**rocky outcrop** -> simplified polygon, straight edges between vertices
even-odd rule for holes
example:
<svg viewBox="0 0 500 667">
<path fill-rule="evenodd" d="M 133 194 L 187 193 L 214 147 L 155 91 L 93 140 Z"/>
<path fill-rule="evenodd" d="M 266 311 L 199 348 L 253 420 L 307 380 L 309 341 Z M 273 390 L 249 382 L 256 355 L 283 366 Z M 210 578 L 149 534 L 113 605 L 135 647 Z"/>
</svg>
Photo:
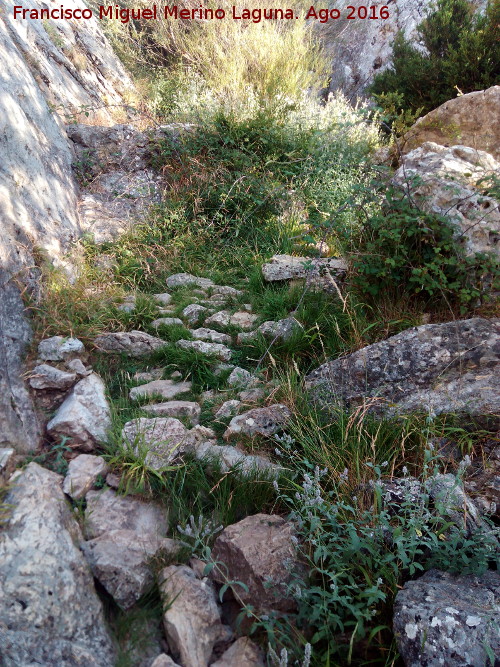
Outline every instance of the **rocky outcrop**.
<svg viewBox="0 0 500 667">
<path fill-rule="evenodd" d="M 468 147 L 491 154 L 495 160 L 500 161 L 500 86 L 494 86 L 486 90 L 469 93 L 448 101 L 419 119 L 407 133 L 404 138 L 402 152 L 406 154 L 426 142 L 432 142 L 447 147 L 459 145 Z"/>
<path fill-rule="evenodd" d="M 481 576 L 455 576 L 432 569 L 419 579 L 408 582 L 396 597 L 394 612 L 394 629 L 400 653 L 407 667 L 419 667 L 423 665 L 430 667 L 462 667 L 466 665 L 485 665 L 490 663 L 489 656 L 500 656 L 500 636 L 498 632 L 500 621 L 499 601 L 500 597 L 500 575 L 496 572 L 488 572 Z"/>
<path fill-rule="evenodd" d="M 12 507 L 10 520 L 6 530 L 0 534 L 0 653 L 4 667 L 39 664 L 49 667 L 72 667 L 77 664 L 93 667 L 112 667 L 115 663 L 113 646 L 105 624 L 101 603 L 96 594 L 91 573 L 79 548 L 81 533 L 73 514 L 65 499 L 62 489 L 62 477 L 31 462 L 24 471 L 16 474 L 12 479 L 13 486 L 6 500 Z"/>
<path fill-rule="evenodd" d="M 494 415 L 499 413 L 500 403 L 498 391 L 500 364 L 500 321 L 475 318 L 451 323 L 426 325 L 407 330 L 384 341 L 371 345 L 345 357 L 325 364 L 307 376 L 307 386 L 315 397 L 324 405 L 344 405 L 354 408 L 362 404 L 375 412 L 400 413 L 414 412 L 447 413 L 466 413 L 472 415 Z"/>
<path fill-rule="evenodd" d="M 462 240 L 468 253 L 485 252 L 498 252 L 498 245 L 500 238 L 500 201 L 482 193 L 487 187 L 486 181 L 490 176 L 500 174 L 500 164 L 489 153 L 462 145 L 455 145 L 449 148 L 428 141 L 406 155 L 394 177 L 393 182 L 411 192 L 412 199 L 426 211 L 446 216 L 457 228 L 457 238 Z"/>
<path fill-rule="evenodd" d="M 295 549 L 292 538 L 294 534 L 293 526 L 281 517 L 275 515 L 257 514 L 226 528 L 216 539 L 212 554 L 213 561 L 224 565 L 213 567 L 212 576 L 218 583 L 224 584 L 228 581 L 243 582 L 248 589 L 235 585 L 234 590 L 236 598 L 245 604 L 251 604 L 258 613 L 267 613 L 272 609 L 283 611 L 290 611 L 294 609 L 294 601 L 286 593 L 286 585 L 290 578 L 290 572 L 295 562 Z"/>
</svg>

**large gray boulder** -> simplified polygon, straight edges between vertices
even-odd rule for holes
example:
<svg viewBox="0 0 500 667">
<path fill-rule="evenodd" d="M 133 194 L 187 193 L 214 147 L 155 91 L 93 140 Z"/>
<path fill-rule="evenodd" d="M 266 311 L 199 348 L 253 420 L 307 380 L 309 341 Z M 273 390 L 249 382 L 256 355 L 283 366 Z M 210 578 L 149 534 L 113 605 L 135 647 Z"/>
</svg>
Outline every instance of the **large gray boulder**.
<svg viewBox="0 0 500 667">
<path fill-rule="evenodd" d="M 409 188 L 413 199 L 426 211 L 446 216 L 456 228 L 456 236 L 463 241 L 468 254 L 479 252 L 498 252 L 500 233 L 500 201 L 481 192 L 486 186 L 481 180 L 500 173 L 500 162 L 496 161 L 489 153 L 462 145 L 445 147 L 432 142 L 425 142 L 418 148 L 407 154 L 402 160 L 402 164 L 394 176 L 393 182 L 405 189 Z"/>
<path fill-rule="evenodd" d="M 307 376 L 306 383 L 314 398 L 324 405 L 342 405 L 352 408 L 363 405 L 376 412 L 389 414 L 414 412 L 447 413 L 466 413 L 470 415 L 496 415 L 500 409 L 500 395 L 497 390 L 500 368 L 500 321 L 474 318 L 450 323 L 425 325 L 406 330 L 384 341 L 371 345 L 345 357 L 324 364 Z"/>
<path fill-rule="evenodd" d="M 408 582 L 396 597 L 394 611 L 394 630 L 400 652 L 406 667 L 443 667 L 461 667 L 490 665 L 490 655 L 498 657 L 500 653 L 500 575 L 496 572 L 488 572 L 481 576 L 456 576 L 435 570 L 431 570 L 415 581 Z"/>
<path fill-rule="evenodd" d="M 81 540 L 80 529 L 62 491 L 62 477 L 31 462 L 25 470 L 14 475 L 7 501 L 12 507 L 10 522 L 0 536 L 0 652 L 2 665 L 6 667 L 18 667 L 22 665 L 43 665 L 47 667 L 73 667 L 78 664 L 92 667 L 112 667 L 115 663 L 114 648 L 104 620 L 102 606 L 95 591 L 92 576 L 78 545 Z"/>
<path fill-rule="evenodd" d="M 101 378 L 93 373 L 78 382 L 58 410 L 56 414 L 47 425 L 47 432 L 54 439 L 68 438 L 71 446 L 87 452 L 93 450 L 98 443 L 106 440 L 111 423 L 111 410 L 105 394 L 105 386 Z"/>
</svg>

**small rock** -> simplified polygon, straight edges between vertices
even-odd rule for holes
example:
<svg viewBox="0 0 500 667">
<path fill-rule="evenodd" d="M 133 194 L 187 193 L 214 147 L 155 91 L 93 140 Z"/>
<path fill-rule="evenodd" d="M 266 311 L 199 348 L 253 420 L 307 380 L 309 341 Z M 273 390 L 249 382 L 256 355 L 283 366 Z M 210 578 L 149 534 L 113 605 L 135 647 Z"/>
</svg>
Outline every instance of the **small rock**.
<svg viewBox="0 0 500 667">
<path fill-rule="evenodd" d="M 179 287 L 183 287 L 191 285 L 195 285 L 200 288 L 204 289 L 213 287 L 214 283 L 209 279 L 204 278 L 196 277 L 191 274 L 186 273 L 172 274 L 166 281 L 167 287 L 172 288 Z"/>
<path fill-rule="evenodd" d="M 83 377 L 90 375 L 92 371 L 86 368 L 81 359 L 77 358 L 65 362 L 67 368 L 77 374 L 78 376 Z"/>
<path fill-rule="evenodd" d="M 172 297 L 169 293 L 161 293 L 159 294 L 154 294 L 153 296 L 156 302 L 157 302 L 163 305 L 163 306 L 167 306 L 171 303 Z"/>
<path fill-rule="evenodd" d="M 48 361 L 65 361 L 82 355 L 85 351 L 83 343 L 78 339 L 59 336 L 55 336 L 41 341 L 38 347 L 38 355 L 41 360 Z"/>
<path fill-rule="evenodd" d="M 159 470 L 167 466 L 179 455 L 185 451 L 184 440 L 188 432 L 185 426 L 178 419 L 167 417 L 169 418 L 155 418 L 151 419 L 143 418 L 136 419 L 126 423 L 123 428 L 122 433 L 123 441 L 132 446 L 136 455 L 143 450 L 147 452 L 145 458 L 146 464 L 155 470 Z"/>
<path fill-rule="evenodd" d="M 136 307 L 136 297 L 132 295 L 132 296 L 125 297 L 123 303 L 117 306 L 117 309 L 128 314 L 134 311 Z"/>
<path fill-rule="evenodd" d="M 293 543 L 294 531 L 292 524 L 277 515 L 256 514 L 228 527 L 218 536 L 214 544 L 212 555 L 214 561 L 224 564 L 224 575 L 216 566 L 210 575 L 219 583 L 225 583 L 227 577 L 231 581 L 240 581 L 248 586 L 248 591 L 237 586 L 237 594 L 245 604 L 251 604 L 257 613 L 266 613 L 273 609 L 285 612 L 294 610 L 295 603 L 286 590 L 286 586 L 291 577 L 290 571 L 286 566 L 288 561 L 294 562 L 296 558 L 295 548 Z"/>
<path fill-rule="evenodd" d="M 166 654 L 160 654 L 154 661 L 151 665 L 151 667 L 179 667 L 178 663 L 175 663 L 171 657 Z"/>
<path fill-rule="evenodd" d="M 242 435 L 252 437 L 259 435 L 269 437 L 279 432 L 291 417 L 291 411 L 284 405 L 280 404 L 276 404 L 268 407 L 256 408 L 242 414 L 232 419 L 224 435 L 224 439 L 228 440 L 235 435 Z"/>
<path fill-rule="evenodd" d="M 257 381 L 255 377 L 251 373 L 245 369 L 239 367 L 235 367 L 228 378 L 227 382 L 230 387 L 238 388 L 242 389 L 247 387 Z"/>
<path fill-rule="evenodd" d="M 153 416 L 160 417 L 172 417 L 179 418 L 184 417 L 188 418 L 193 425 L 198 424 L 201 412 L 201 408 L 199 404 L 195 402 L 185 401 L 171 401 L 162 403 L 144 406 L 144 411 Z"/>
<path fill-rule="evenodd" d="M 212 667 L 265 667 L 264 656 L 262 650 L 253 642 L 247 637 L 241 637 L 228 649 L 225 652 L 216 662 L 212 663 Z"/>
<path fill-rule="evenodd" d="M 160 396 L 167 400 L 172 399 L 181 394 L 189 392 L 192 386 L 190 382 L 183 382 L 177 383 L 171 380 L 156 380 L 146 384 L 135 387 L 130 390 L 130 400 L 136 400 L 139 398 L 150 396 Z"/>
<path fill-rule="evenodd" d="M 228 345 L 231 344 L 231 338 L 229 335 L 218 332 L 210 329 L 204 328 L 200 328 L 189 331 L 195 340 L 199 340 L 222 344 Z"/>
<path fill-rule="evenodd" d="M 234 369 L 236 367 L 232 364 L 222 363 L 218 363 L 214 368 L 214 374 L 218 377 L 225 373 Z"/>
<path fill-rule="evenodd" d="M 500 636 L 498 629 L 500 622 L 500 610 L 498 603 L 500 596 L 500 574 L 491 570 L 480 576 L 457 576 L 436 570 L 430 570 L 417 580 L 407 582 L 397 594 L 394 607 L 394 631 L 401 656 L 408 667 L 433 666 L 460 667 L 467 665 L 490 665 L 486 646 L 494 657 L 500 655 Z"/>
<path fill-rule="evenodd" d="M 215 419 L 221 419 L 228 418 L 233 416 L 237 413 L 238 409 L 242 402 L 238 400 L 231 400 L 224 402 L 215 414 Z"/>
<path fill-rule="evenodd" d="M 158 313 L 163 316 L 171 316 L 175 313 L 176 309 L 173 305 L 172 307 L 158 307 L 157 310 Z"/>
<path fill-rule="evenodd" d="M 138 382 L 145 382 L 143 383 L 151 382 L 156 380 L 160 380 L 163 376 L 164 370 L 163 368 L 156 368 L 149 371 L 140 372 L 136 372 L 133 377 L 134 380 Z"/>
<path fill-rule="evenodd" d="M 70 446 L 80 448 L 84 451 L 92 451 L 97 443 L 106 441 L 108 431 L 111 426 L 111 411 L 105 393 L 105 386 L 100 377 L 93 373 L 78 382 L 62 404 L 53 418 L 47 425 L 47 432 L 53 438 L 68 437 Z"/>
<path fill-rule="evenodd" d="M 255 455 L 248 455 L 235 447 L 229 446 L 219 446 L 206 441 L 196 447 L 195 452 L 196 457 L 200 460 L 216 460 L 221 472 L 225 473 L 231 470 L 236 470 L 243 475 L 248 475 L 260 472 L 275 478 L 278 477 L 282 469 L 271 463 L 268 459 L 263 456 Z"/>
<path fill-rule="evenodd" d="M 90 491 L 86 495 L 87 504 L 85 515 L 84 530 L 86 539 L 91 540 L 115 530 L 126 531 L 132 531 L 142 536 L 147 535 L 162 536 L 166 534 L 168 526 L 164 509 L 154 503 L 141 501 L 131 496 L 121 496 L 111 489 L 106 490 Z"/>
<path fill-rule="evenodd" d="M 114 473 L 109 473 L 106 477 L 106 485 L 112 488 L 112 489 L 116 489 L 120 488 L 121 480 L 120 476 Z"/>
<path fill-rule="evenodd" d="M 205 325 L 212 326 L 218 326 L 223 328 L 228 326 L 230 322 L 231 314 L 229 311 L 223 310 L 212 315 L 205 320 Z"/>
<path fill-rule="evenodd" d="M 209 343 L 202 341 L 197 341 L 179 340 L 177 342 L 177 346 L 183 349 L 192 350 L 201 354 L 213 357 L 215 357 L 220 360 L 226 362 L 230 360 L 232 356 L 232 351 L 224 345 L 215 343 Z"/>
<path fill-rule="evenodd" d="M 154 320 L 151 324 L 151 327 L 157 329 L 160 327 L 183 326 L 183 322 L 180 318 L 172 317 L 165 317 Z"/>
<path fill-rule="evenodd" d="M 286 255 L 275 255 L 270 261 L 262 267 L 262 271 L 264 279 L 269 282 L 306 278 L 315 284 L 320 283 L 322 275 L 330 273 L 336 280 L 344 277 L 348 269 L 348 264 L 344 259 L 340 258 L 316 259 Z"/>
<path fill-rule="evenodd" d="M 131 530 L 112 530 L 81 544 L 82 550 L 91 568 L 93 575 L 104 587 L 122 609 L 130 609 L 139 599 L 154 584 L 154 577 L 150 561 L 161 554 L 174 555 L 179 550 L 179 546 L 173 539 L 163 538 L 151 533 L 142 534 Z"/>
<path fill-rule="evenodd" d="M 269 340 L 273 340 L 285 342 L 304 329 L 302 326 L 295 318 L 291 317 L 278 321 L 267 321 L 262 324 L 253 332 L 239 334 L 236 342 L 240 345 L 253 341 L 260 335 Z"/>
<path fill-rule="evenodd" d="M 260 317 L 258 315 L 247 312 L 240 311 L 233 314 L 230 318 L 230 324 L 238 327 L 246 331 L 251 330 L 255 324 L 256 320 Z"/>
<path fill-rule="evenodd" d="M 30 386 L 38 390 L 44 390 L 46 389 L 63 391 L 68 389 L 73 386 L 77 379 L 76 373 L 69 373 L 47 364 L 43 364 L 35 367 L 32 374 L 29 379 Z"/>
<path fill-rule="evenodd" d="M 140 331 L 132 331 L 130 332 L 104 333 L 95 338 L 94 344 L 98 351 L 109 354 L 125 354 L 130 357 L 137 358 L 148 355 L 157 350 L 165 346 L 166 342 L 161 339 Z"/>
<path fill-rule="evenodd" d="M 243 391 L 238 394 L 239 398 L 242 402 L 249 403 L 254 403 L 262 400 L 265 398 L 266 394 L 265 390 L 261 388 L 255 388 Z"/>
<path fill-rule="evenodd" d="M 82 454 L 71 460 L 69 464 L 68 469 L 63 486 L 63 491 L 75 500 L 85 497 L 87 493 L 93 486 L 98 477 L 106 475 L 108 467 L 105 461 L 101 456 L 97 456 Z"/>
<path fill-rule="evenodd" d="M 159 578 L 161 591 L 166 607 L 163 617 L 166 638 L 175 658 L 179 656 L 180 663 L 185 667 L 207 667 L 214 646 L 223 633 L 223 629 L 213 588 L 208 581 L 198 579 L 193 571 L 185 566 L 178 566 L 172 565 L 161 571 Z"/>
<path fill-rule="evenodd" d="M 241 291 L 229 286 L 223 286 L 213 285 L 211 289 L 213 295 L 221 295 L 237 297 L 242 295 L 244 293 Z"/>
<path fill-rule="evenodd" d="M 193 325 L 197 324 L 202 317 L 207 313 L 207 309 L 203 306 L 196 304 L 191 304 L 186 307 L 182 312 L 182 314 L 189 324 Z"/>
</svg>

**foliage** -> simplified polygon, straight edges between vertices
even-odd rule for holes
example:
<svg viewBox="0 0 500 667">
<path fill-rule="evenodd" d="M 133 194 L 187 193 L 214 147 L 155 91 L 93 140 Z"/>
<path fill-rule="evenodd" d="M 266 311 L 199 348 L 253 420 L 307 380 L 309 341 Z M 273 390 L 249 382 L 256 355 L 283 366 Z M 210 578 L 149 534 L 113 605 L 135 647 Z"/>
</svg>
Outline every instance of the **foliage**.
<svg viewBox="0 0 500 667">
<path fill-rule="evenodd" d="M 433 10 L 418 27 L 418 37 L 424 49 L 413 46 L 400 32 L 394 42 L 392 67 L 376 76 L 370 90 L 382 105 L 387 104 L 387 94 L 397 95 L 401 108 L 426 113 L 459 94 L 485 89 L 498 83 L 500 79 L 500 44 L 498 38 L 498 27 L 500 20 L 500 0 L 489 0 L 484 14 L 474 14 L 474 5 L 467 0 L 438 0 Z"/>
<path fill-rule="evenodd" d="M 424 298 L 434 298 L 449 304 L 458 304 L 464 313 L 479 301 L 487 298 L 491 293 L 492 282 L 496 284 L 500 276 L 498 264 L 493 254 L 481 253 L 467 254 L 464 246 L 457 237 L 456 228 L 447 217 L 432 213 L 427 213 L 417 207 L 411 197 L 397 190 L 391 188 L 386 191 L 380 213 L 367 216 L 361 230 L 359 244 L 352 258 L 352 265 L 355 273 L 354 282 L 365 294 L 376 296 L 385 291 L 396 292 L 402 289 L 411 295 L 420 295 Z"/>
</svg>

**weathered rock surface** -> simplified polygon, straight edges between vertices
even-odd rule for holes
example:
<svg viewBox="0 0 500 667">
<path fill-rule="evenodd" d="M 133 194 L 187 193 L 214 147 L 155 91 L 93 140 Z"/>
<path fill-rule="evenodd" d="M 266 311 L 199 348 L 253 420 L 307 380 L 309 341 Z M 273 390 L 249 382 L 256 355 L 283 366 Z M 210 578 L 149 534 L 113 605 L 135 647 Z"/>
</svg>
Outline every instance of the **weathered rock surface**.
<svg viewBox="0 0 500 667">
<path fill-rule="evenodd" d="M 305 278 L 309 283 L 320 285 L 327 284 L 326 280 L 329 273 L 336 281 L 344 277 L 348 268 L 347 262 L 341 258 L 321 258 L 321 259 L 302 257 L 297 257 L 289 255 L 276 255 L 271 258 L 269 263 L 263 265 L 262 270 L 264 279 L 268 282 L 272 282 Z"/>
<path fill-rule="evenodd" d="M 290 410 L 284 405 L 280 404 L 276 404 L 271 406 L 253 409 L 233 418 L 224 434 L 224 439 L 228 440 L 235 436 L 245 436 L 249 437 L 260 436 L 270 437 L 282 430 L 291 416 Z"/>
<path fill-rule="evenodd" d="M 224 632 L 221 622 L 214 591 L 209 581 L 198 579 L 193 571 L 185 566 L 169 566 L 159 574 L 160 590 L 164 599 L 164 605 L 169 605 L 164 612 L 163 618 L 165 631 L 168 643 L 174 657 L 179 657 L 182 667 L 206 667 L 215 644 Z"/>
<path fill-rule="evenodd" d="M 212 667 L 264 667 L 265 664 L 262 650 L 253 642 L 247 637 L 240 637 L 216 662 L 212 663 Z"/>
<path fill-rule="evenodd" d="M 32 388 L 39 390 L 55 390 L 64 391 L 73 386 L 77 379 L 76 373 L 69 373 L 47 364 L 42 364 L 35 367 L 29 379 L 29 383 Z"/>
<path fill-rule="evenodd" d="M 215 445 L 210 442 L 204 442 L 195 447 L 195 454 L 198 459 L 208 461 L 215 460 L 218 464 L 222 473 L 226 473 L 230 470 L 236 470 L 243 475 L 253 474 L 258 472 L 265 473 L 266 476 L 275 477 L 279 476 L 281 468 L 273 464 L 264 456 L 246 454 L 235 447 L 229 446 L 221 446 Z"/>
<path fill-rule="evenodd" d="M 9 525 L 0 535 L 0 651 L 4 667 L 36 664 L 51 667 L 73 667 L 78 664 L 93 667 L 112 667 L 115 663 L 114 648 L 106 627 L 101 604 L 94 589 L 92 576 L 78 545 L 81 538 L 80 530 L 62 491 L 62 477 L 31 462 L 24 471 L 15 475 L 7 500 L 13 507 Z"/>
<path fill-rule="evenodd" d="M 65 493 L 76 500 L 84 497 L 91 490 L 99 476 L 105 476 L 108 470 L 107 462 L 101 456 L 97 456 L 82 454 L 71 460 L 68 467 L 68 471 L 64 480 L 63 489 Z"/>
<path fill-rule="evenodd" d="M 239 367 L 235 367 L 229 376 L 227 381 L 229 386 L 232 387 L 243 389 L 252 384 L 256 382 L 256 378 L 247 370 Z"/>
<path fill-rule="evenodd" d="M 199 287 L 203 289 L 213 287 L 214 285 L 213 281 L 209 279 L 197 277 L 187 273 L 181 273 L 177 274 L 174 274 L 168 277 L 166 283 L 168 288 L 182 287 L 191 286 L 191 285 Z"/>
<path fill-rule="evenodd" d="M 85 521 L 84 528 L 86 540 L 90 540 L 109 533 L 114 530 L 131 531 L 140 535 L 164 536 L 167 531 L 167 522 L 163 508 L 151 503 L 147 503 L 130 496 L 120 496 L 114 491 L 110 489 L 101 491 L 89 491 L 87 495 L 87 507 L 85 513 Z"/>
<path fill-rule="evenodd" d="M 177 341 L 177 346 L 186 350 L 192 350 L 198 353 L 219 359 L 221 361 L 225 362 L 230 361 L 232 354 L 232 350 L 225 345 L 217 343 L 211 343 L 195 340 L 196 341 L 182 340 Z"/>
<path fill-rule="evenodd" d="M 234 416 L 237 412 L 240 405 L 241 405 L 241 401 L 235 399 L 224 402 L 215 414 L 215 419 L 222 419 Z"/>
<path fill-rule="evenodd" d="M 190 325 L 196 325 L 204 315 L 207 314 L 207 310 L 204 306 L 197 304 L 189 304 L 182 312 L 183 317 L 187 320 Z"/>
<path fill-rule="evenodd" d="M 500 517 L 500 446 L 495 444 L 495 438 L 493 438 L 491 443 L 485 443 L 483 446 L 483 455 L 475 458 L 466 473 L 464 484 L 466 492 L 473 498 L 474 503 L 483 514 Z"/>
<path fill-rule="evenodd" d="M 442 146 L 448 146 L 462 145 L 491 154 L 496 160 L 500 162 L 500 86 L 494 86 L 482 91 L 472 92 L 455 98 L 446 102 L 418 120 L 404 137 L 405 141 L 401 152 L 407 153 L 427 142 L 433 142 Z"/>
<path fill-rule="evenodd" d="M 188 433 L 187 429 L 178 419 L 172 418 L 139 418 L 126 423 L 122 432 L 124 441 L 132 446 L 135 452 L 146 451 L 145 462 L 154 469 L 160 469 L 168 465 L 185 450 L 185 438 Z"/>
<path fill-rule="evenodd" d="M 15 467 L 15 450 L 12 448 L 0 448 L 0 486 L 3 486 L 7 484 L 7 480 L 14 471 Z"/>
<path fill-rule="evenodd" d="M 41 360 L 46 361 L 62 361 L 71 359 L 79 356 L 83 354 L 85 350 L 83 343 L 79 339 L 60 336 L 56 336 L 42 340 L 38 346 L 38 355 Z"/>
<path fill-rule="evenodd" d="M 248 586 L 248 593 L 241 586 L 234 590 L 243 603 L 252 605 L 258 613 L 264 613 L 274 609 L 282 611 L 292 611 L 295 603 L 286 593 L 286 584 L 290 578 L 290 566 L 295 562 L 295 550 L 292 539 L 294 533 L 292 525 L 277 515 L 256 514 L 226 528 L 216 539 L 212 554 L 213 560 L 225 564 L 224 575 L 216 566 L 212 571 L 212 576 L 218 583 L 225 583 L 225 574 L 231 581 L 240 581 Z"/>
<path fill-rule="evenodd" d="M 222 310 L 212 315 L 205 320 L 205 326 L 218 326 L 222 328 L 226 327 L 230 324 L 231 314 L 228 310 Z"/>
<path fill-rule="evenodd" d="M 162 403 L 144 406 L 144 411 L 150 415 L 157 417 L 162 417 L 187 418 L 193 426 L 194 425 L 198 424 L 201 412 L 201 408 L 198 403 L 189 401 L 170 401 Z"/>
<path fill-rule="evenodd" d="M 47 432 L 52 438 L 59 439 L 63 437 L 69 438 L 68 443 L 71 447 L 78 448 L 84 451 L 92 451 L 97 443 L 105 441 L 111 425 L 111 410 L 105 395 L 105 385 L 100 377 L 93 373 L 78 382 L 58 410 L 56 414 L 47 425 Z"/>
<path fill-rule="evenodd" d="M 403 157 L 403 164 L 396 173 L 393 180 L 397 184 L 409 188 L 415 201 L 426 211 L 446 216 L 457 227 L 457 237 L 462 239 L 469 254 L 477 252 L 498 252 L 498 245 L 500 238 L 500 202 L 492 197 L 480 193 L 486 186 L 478 184 L 480 180 L 489 176 L 500 173 L 500 164 L 489 154 L 466 146 L 458 145 L 447 148 L 431 142 L 427 142 Z M 413 178 L 419 179 L 412 185 Z"/>
<path fill-rule="evenodd" d="M 179 667 L 178 664 L 174 662 L 172 658 L 166 654 L 160 654 L 154 661 L 151 665 L 151 667 Z"/>
<path fill-rule="evenodd" d="M 170 294 L 165 292 L 166 293 L 161 293 L 153 295 L 155 300 L 159 303 L 164 306 L 168 306 L 171 303 L 172 297 Z"/>
<path fill-rule="evenodd" d="M 104 333 L 96 337 L 94 341 L 95 347 L 101 352 L 112 354 L 125 354 L 132 357 L 137 358 L 148 355 L 166 345 L 166 342 L 161 339 L 140 331 L 132 331 L 130 332 Z"/>
<path fill-rule="evenodd" d="M 255 324 L 256 320 L 258 320 L 260 316 L 244 311 L 239 311 L 230 316 L 230 324 L 238 327 L 246 331 L 251 330 Z"/>
<path fill-rule="evenodd" d="M 285 342 L 291 339 L 302 330 L 302 326 L 294 317 L 290 317 L 277 321 L 267 321 L 260 325 L 256 330 L 251 332 L 238 334 L 237 339 L 238 346 L 257 339 L 260 335 L 269 340 L 274 340 L 278 342 Z"/>
<path fill-rule="evenodd" d="M 467 665 L 485 665 L 489 663 L 488 653 L 484 647 L 488 646 L 494 656 L 500 655 L 500 636 L 498 632 L 500 621 L 500 574 L 490 571 L 481 576 L 456 576 L 435 570 L 431 570 L 417 580 L 408 582 L 396 596 L 394 612 L 394 629 L 400 653 L 407 667 L 419 667 L 423 665 L 430 667 L 463 667 Z"/>
<path fill-rule="evenodd" d="M 173 326 L 183 326 L 183 322 L 180 318 L 172 317 L 164 317 L 155 320 L 151 322 L 151 326 L 156 329 L 162 326 L 168 327 Z"/>
<path fill-rule="evenodd" d="M 200 328 L 189 331 L 195 340 L 199 340 L 222 344 L 225 345 L 231 345 L 231 338 L 229 335 L 213 330 L 205 328 Z"/>
<path fill-rule="evenodd" d="M 343 404 L 353 407 L 365 404 L 373 411 L 393 413 L 417 412 L 446 413 L 465 413 L 473 415 L 496 415 L 500 409 L 500 398 L 497 390 L 500 365 L 500 321 L 474 318 L 450 323 L 425 325 L 407 330 L 384 341 L 371 345 L 343 358 L 324 364 L 306 378 L 306 385 L 323 405 Z"/>
<path fill-rule="evenodd" d="M 173 540 L 148 533 L 140 533 L 130 530 L 112 530 L 82 544 L 82 550 L 95 576 L 121 608 L 127 609 L 133 606 L 139 599 L 154 584 L 154 577 L 150 561 L 161 554 L 174 556 L 178 549 L 177 543 Z"/>
<path fill-rule="evenodd" d="M 191 391 L 191 382 L 179 382 L 177 383 L 171 380 L 156 380 L 130 389 L 130 396 L 131 400 L 135 400 L 139 398 L 150 396 L 160 396 L 164 399 L 168 400 L 187 392 Z"/>
</svg>

